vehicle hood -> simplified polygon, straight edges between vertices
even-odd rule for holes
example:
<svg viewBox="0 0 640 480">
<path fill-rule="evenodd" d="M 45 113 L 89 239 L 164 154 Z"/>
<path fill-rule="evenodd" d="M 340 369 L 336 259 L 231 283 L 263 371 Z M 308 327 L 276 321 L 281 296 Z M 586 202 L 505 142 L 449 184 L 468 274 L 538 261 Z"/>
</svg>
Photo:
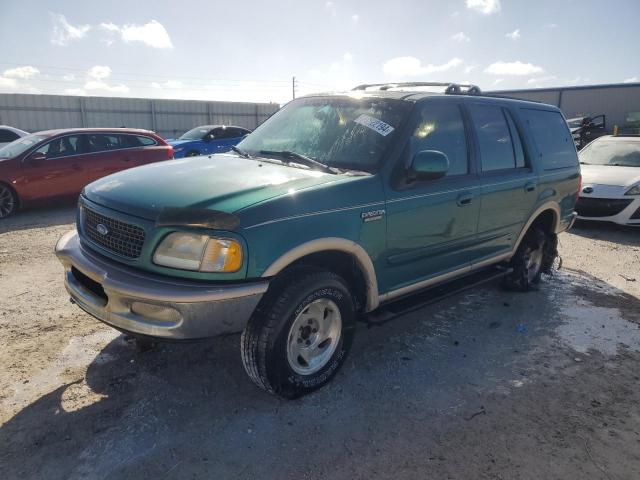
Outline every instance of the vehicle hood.
<svg viewBox="0 0 640 480">
<path fill-rule="evenodd" d="M 82 194 L 89 200 L 105 207 L 151 220 L 155 219 L 164 207 L 183 207 L 212 209 L 231 213 L 262 201 L 307 188 L 339 180 L 342 176 L 248 159 L 226 154 L 219 154 L 208 157 L 193 157 L 156 163 L 123 171 L 100 179 L 85 187 Z"/>
<path fill-rule="evenodd" d="M 200 141 L 198 140 L 187 140 L 173 139 L 169 139 L 165 141 L 173 147 L 177 147 L 189 144 Z"/>
<path fill-rule="evenodd" d="M 640 182 L 640 167 L 626 167 L 598 165 L 581 165 L 582 180 L 583 184 L 594 184 L 630 187 Z"/>
</svg>

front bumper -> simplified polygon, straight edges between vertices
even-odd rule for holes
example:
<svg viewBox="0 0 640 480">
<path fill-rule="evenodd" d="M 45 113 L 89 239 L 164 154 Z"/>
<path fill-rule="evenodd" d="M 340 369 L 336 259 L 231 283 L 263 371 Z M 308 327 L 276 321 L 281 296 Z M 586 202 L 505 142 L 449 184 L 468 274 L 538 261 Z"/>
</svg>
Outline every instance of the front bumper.
<svg viewBox="0 0 640 480">
<path fill-rule="evenodd" d="M 636 226 L 640 226 L 640 197 L 636 196 L 613 195 L 606 197 L 595 197 L 585 196 L 581 197 L 582 202 L 591 202 L 587 208 L 579 204 L 575 207 L 578 212 L 578 219 L 582 220 L 610 222 L 621 225 Z M 615 202 L 625 202 L 624 204 L 620 203 L 616 204 Z"/>
<path fill-rule="evenodd" d="M 213 284 L 172 278 L 149 274 L 118 264 L 99 255 L 82 246 L 76 231 L 72 230 L 59 239 L 54 252 L 65 268 L 65 286 L 74 301 L 86 312 L 119 330 L 157 338 L 179 340 L 204 338 L 242 331 L 268 286 L 268 281 L 264 280 L 246 283 L 224 284 Z"/>
</svg>

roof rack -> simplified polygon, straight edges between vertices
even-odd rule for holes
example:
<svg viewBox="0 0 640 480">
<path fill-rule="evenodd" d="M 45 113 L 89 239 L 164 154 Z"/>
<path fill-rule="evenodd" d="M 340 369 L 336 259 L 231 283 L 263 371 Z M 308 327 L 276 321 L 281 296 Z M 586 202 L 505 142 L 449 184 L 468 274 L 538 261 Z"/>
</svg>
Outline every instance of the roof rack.
<svg viewBox="0 0 640 480">
<path fill-rule="evenodd" d="M 362 84 L 357 86 L 352 90 L 365 90 L 369 88 L 377 87 L 378 90 L 384 91 L 396 88 L 413 87 L 428 87 L 430 86 L 445 87 L 444 94 L 454 94 L 459 95 L 463 94 L 474 95 L 478 95 L 482 93 L 480 88 L 478 86 L 470 84 L 463 84 L 435 82 L 399 82 L 395 83 Z"/>
</svg>

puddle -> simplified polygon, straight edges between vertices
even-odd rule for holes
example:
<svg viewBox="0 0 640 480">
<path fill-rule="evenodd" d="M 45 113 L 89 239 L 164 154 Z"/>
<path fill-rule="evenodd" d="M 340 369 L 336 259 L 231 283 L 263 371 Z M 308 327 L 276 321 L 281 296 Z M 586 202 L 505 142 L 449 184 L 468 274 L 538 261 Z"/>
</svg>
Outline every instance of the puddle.
<svg viewBox="0 0 640 480">
<path fill-rule="evenodd" d="M 615 355 L 620 347 L 624 346 L 635 351 L 640 351 L 640 326 L 625 319 L 618 308 L 599 307 L 583 300 L 578 300 L 574 306 L 561 306 L 561 312 L 564 318 L 563 324 L 556 328 L 556 332 L 562 340 L 577 352 L 586 353 L 591 349 L 596 350 L 608 355 Z"/>
</svg>

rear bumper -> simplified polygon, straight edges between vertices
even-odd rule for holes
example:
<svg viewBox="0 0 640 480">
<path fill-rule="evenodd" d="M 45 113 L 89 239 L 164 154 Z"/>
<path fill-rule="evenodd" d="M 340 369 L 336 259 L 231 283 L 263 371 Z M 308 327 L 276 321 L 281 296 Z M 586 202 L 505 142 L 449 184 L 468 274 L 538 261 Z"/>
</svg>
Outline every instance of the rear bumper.
<svg viewBox="0 0 640 480">
<path fill-rule="evenodd" d="M 242 331 L 258 303 L 267 289 L 269 282 L 264 280 L 247 283 L 225 284 L 215 284 L 175 279 L 146 273 L 120 265 L 86 249 L 80 243 L 77 232 L 73 230 L 61 237 L 56 246 L 55 253 L 65 268 L 65 286 L 71 297 L 83 310 L 100 320 L 120 330 L 136 334 L 166 339 L 180 340 L 204 338 Z"/>
</svg>

